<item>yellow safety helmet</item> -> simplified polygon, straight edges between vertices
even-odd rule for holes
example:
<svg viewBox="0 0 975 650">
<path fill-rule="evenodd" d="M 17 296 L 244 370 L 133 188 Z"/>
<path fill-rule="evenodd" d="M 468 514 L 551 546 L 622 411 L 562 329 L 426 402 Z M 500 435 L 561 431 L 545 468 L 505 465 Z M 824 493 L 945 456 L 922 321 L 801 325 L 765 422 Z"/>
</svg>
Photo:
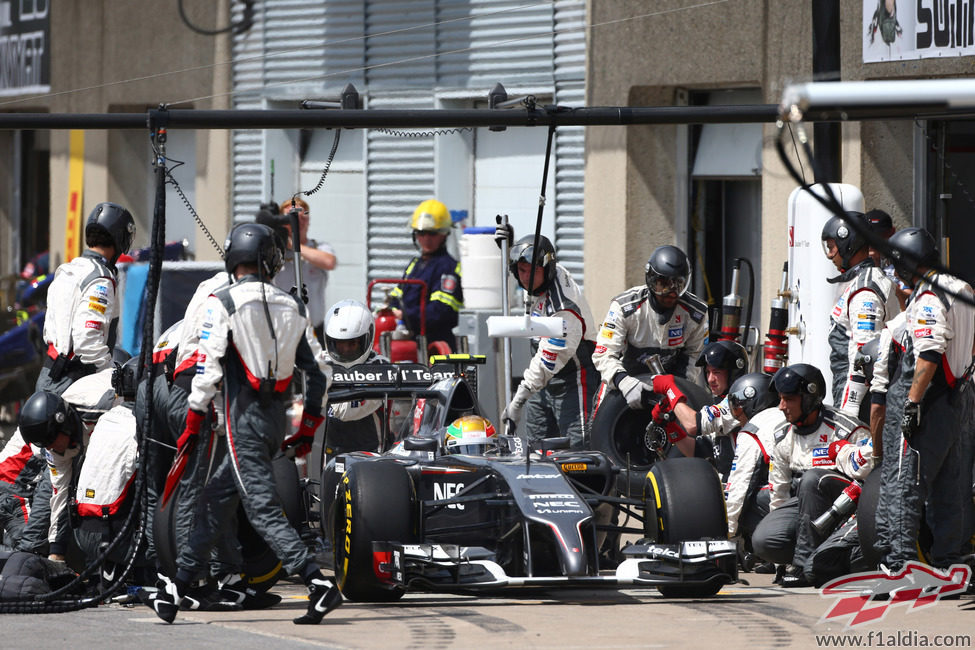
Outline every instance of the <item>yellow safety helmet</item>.
<svg viewBox="0 0 975 650">
<path fill-rule="evenodd" d="M 435 231 L 442 234 L 449 234 L 452 224 L 452 220 L 449 212 L 444 203 L 434 199 L 429 199 L 420 203 L 414 211 L 411 220 L 411 227 L 413 231 Z"/>
</svg>

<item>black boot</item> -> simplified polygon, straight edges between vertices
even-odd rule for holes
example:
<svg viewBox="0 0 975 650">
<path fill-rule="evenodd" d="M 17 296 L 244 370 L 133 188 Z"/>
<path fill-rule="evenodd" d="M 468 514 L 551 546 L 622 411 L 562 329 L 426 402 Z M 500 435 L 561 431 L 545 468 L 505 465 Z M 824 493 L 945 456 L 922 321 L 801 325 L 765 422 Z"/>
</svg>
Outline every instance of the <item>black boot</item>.
<svg viewBox="0 0 975 650">
<path fill-rule="evenodd" d="M 176 583 L 166 578 L 164 583 L 151 601 L 152 607 L 159 618 L 168 623 L 172 623 L 175 619 L 179 610 L 179 606 L 183 599 L 183 595 Z"/>
<path fill-rule="evenodd" d="M 305 614 L 292 620 L 296 625 L 310 625 L 319 624 L 325 615 L 342 604 L 343 597 L 339 589 L 330 581 L 326 579 L 314 578 L 309 583 L 309 605 Z"/>
<path fill-rule="evenodd" d="M 235 603 L 245 610 L 253 610 L 269 608 L 279 603 L 282 599 L 279 595 L 267 592 L 262 592 L 249 587 L 244 581 L 239 574 L 226 574 L 218 580 L 218 594 L 221 600 Z"/>
</svg>

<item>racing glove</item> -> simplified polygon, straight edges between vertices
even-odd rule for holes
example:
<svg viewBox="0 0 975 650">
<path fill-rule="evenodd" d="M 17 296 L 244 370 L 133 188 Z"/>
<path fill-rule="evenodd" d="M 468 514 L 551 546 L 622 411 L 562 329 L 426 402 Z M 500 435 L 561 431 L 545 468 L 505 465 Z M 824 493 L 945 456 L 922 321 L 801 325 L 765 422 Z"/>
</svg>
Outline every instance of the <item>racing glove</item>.
<svg viewBox="0 0 975 650">
<path fill-rule="evenodd" d="M 296 457 L 302 457 L 308 454 L 311 450 L 314 439 L 315 432 L 324 420 L 324 416 L 318 415 L 314 415 L 306 411 L 303 415 L 297 432 L 291 436 L 285 439 L 281 446 L 282 452 L 294 448 Z"/>
<path fill-rule="evenodd" d="M 664 429 L 671 444 L 676 444 L 688 436 L 685 430 L 680 426 L 676 420 L 667 422 L 664 426 Z"/>
<path fill-rule="evenodd" d="M 513 429 L 519 420 L 527 400 L 531 396 L 531 392 L 525 387 L 524 383 L 521 383 L 512 399 L 511 403 L 501 412 L 501 421 L 504 423 L 510 423 L 510 428 Z"/>
<path fill-rule="evenodd" d="M 905 401 L 904 408 L 901 420 L 901 429 L 904 439 L 910 444 L 911 438 L 919 431 L 921 420 L 921 411 L 920 404 L 912 401 L 909 399 Z"/>
<path fill-rule="evenodd" d="M 499 248 L 502 246 L 502 242 L 506 240 L 509 248 L 509 250 L 513 243 L 514 233 L 513 226 L 509 223 L 505 224 L 501 223 L 501 215 L 496 216 L 497 226 L 495 231 L 494 238 Z"/>
<path fill-rule="evenodd" d="M 836 460 L 843 447 L 852 444 L 847 440 L 837 440 L 830 443 L 828 450 L 828 456 L 829 460 L 835 463 Z"/>
<path fill-rule="evenodd" d="M 626 401 L 629 408 L 634 409 L 639 409 L 644 408 L 643 399 L 644 392 L 654 392 L 651 386 L 631 376 L 626 376 L 619 380 L 617 386 Z"/>
<path fill-rule="evenodd" d="M 177 453 L 183 450 L 183 448 L 198 436 L 205 418 L 205 413 L 191 408 L 187 413 L 185 427 L 183 432 L 177 442 Z"/>
<path fill-rule="evenodd" d="M 657 393 L 666 397 L 668 405 L 672 407 L 682 400 L 686 400 L 686 396 L 683 393 L 677 386 L 673 375 L 657 375 L 653 377 L 653 392 Z"/>
</svg>

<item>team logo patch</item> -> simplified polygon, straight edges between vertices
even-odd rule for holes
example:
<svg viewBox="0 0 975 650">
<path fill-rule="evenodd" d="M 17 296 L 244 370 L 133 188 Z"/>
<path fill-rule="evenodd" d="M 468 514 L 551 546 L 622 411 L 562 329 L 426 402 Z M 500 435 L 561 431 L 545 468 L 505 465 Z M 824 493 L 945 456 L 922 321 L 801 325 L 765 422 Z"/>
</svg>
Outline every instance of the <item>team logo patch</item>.
<svg viewBox="0 0 975 650">
<path fill-rule="evenodd" d="M 914 334 L 915 338 L 933 338 L 932 332 L 931 328 L 920 328 L 914 330 Z"/>
<path fill-rule="evenodd" d="M 103 314 L 106 312 L 106 306 L 90 301 L 88 305 L 89 310 L 97 312 Z"/>
<path fill-rule="evenodd" d="M 818 447 L 813 450 L 813 455 L 812 464 L 814 467 L 819 466 L 831 466 L 835 463 L 828 458 L 828 448 Z"/>
<path fill-rule="evenodd" d="M 102 330 L 102 324 L 97 321 L 88 320 L 90 321 L 85 321 L 84 328 L 88 329 Z"/>
<path fill-rule="evenodd" d="M 450 274 L 444 274 L 441 278 L 441 286 L 442 290 L 449 293 L 453 293 L 457 287 L 457 278 Z"/>
<path fill-rule="evenodd" d="M 599 345 L 595 347 L 594 352 L 596 354 L 603 354 L 607 352 L 607 350 L 606 346 Z"/>
</svg>

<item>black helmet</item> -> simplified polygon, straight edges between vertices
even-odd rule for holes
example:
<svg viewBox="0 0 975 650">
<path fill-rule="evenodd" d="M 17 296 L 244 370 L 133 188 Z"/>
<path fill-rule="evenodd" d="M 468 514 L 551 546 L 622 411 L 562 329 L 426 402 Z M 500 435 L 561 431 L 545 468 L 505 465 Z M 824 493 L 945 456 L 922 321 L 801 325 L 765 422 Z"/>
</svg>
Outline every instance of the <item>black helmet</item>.
<svg viewBox="0 0 975 650">
<path fill-rule="evenodd" d="M 854 363 L 854 369 L 862 373 L 866 379 L 866 383 L 870 384 L 872 381 L 874 365 L 878 357 L 880 337 L 872 339 L 859 348 L 855 356 Z"/>
<path fill-rule="evenodd" d="M 679 247 L 664 245 L 656 248 L 652 253 L 645 267 L 646 284 L 652 294 L 662 296 L 672 292 L 682 295 L 688 288 L 691 275 L 691 270 L 687 256 Z"/>
<path fill-rule="evenodd" d="M 801 395 L 801 412 L 799 420 L 801 422 L 805 420 L 811 412 L 819 408 L 823 403 L 826 387 L 825 380 L 821 371 L 811 364 L 799 363 L 779 369 L 773 377 L 769 390 L 773 391 L 779 395 Z"/>
<path fill-rule="evenodd" d="M 697 367 L 711 366 L 728 370 L 728 382 L 729 386 L 747 372 L 748 358 L 745 348 L 737 342 L 728 340 L 723 340 L 710 343 L 703 349 L 696 362 Z"/>
<path fill-rule="evenodd" d="M 74 408 L 67 404 L 60 395 L 43 390 L 34 393 L 22 406 L 19 421 L 19 428 L 22 436 L 26 442 L 45 448 L 53 444 L 59 433 L 65 433 L 72 439 L 79 439 L 81 431 L 81 420 Z"/>
<path fill-rule="evenodd" d="M 774 391 L 770 391 L 772 376 L 762 373 L 748 373 L 736 379 L 729 389 L 728 396 L 729 403 L 732 407 L 741 408 L 749 419 L 759 412 L 775 405 L 776 399 Z"/>
<path fill-rule="evenodd" d="M 116 395 L 127 401 L 135 401 L 139 378 L 139 357 L 132 357 L 121 365 L 116 365 L 112 375 L 112 386 L 115 391 Z"/>
<path fill-rule="evenodd" d="M 919 266 L 931 267 L 936 265 L 940 258 L 938 247 L 932 235 L 922 228 L 910 227 L 898 231 L 891 236 L 888 241 L 892 249 L 890 256 L 899 277 L 907 284 L 914 286 L 914 280 Z"/>
<path fill-rule="evenodd" d="M 235 226 L 230 233 L 225 243 L 225 268 L 231 275 L 239 264 L 256 264 L 263 280 L 270 280 L 280 269 L 282 265 L 283 255 L 277 243 L 274 233 L 270 227 L 262 224 L 252 223 L 243 223 Z"/>
<path fill-rule="evenodd" d="M 545 236 L 539 236 L 539 248 L 536 262 L 539 268 L 544 269 L 544 280 L 541 286 L 531 293 L 537 295 L 543 292 L 556 280 L 556 253 L 555 248 L 551 241 Z M 534 235 L 528 235 L 519 239 L 511 248 L 509 252 L 509 270 L 523 288 L 527 290 L 521 283 L 517 267 L 519 262 L 532 263 Z"/>
<path fill-rule="evenodd" d="M 136 228 L 134 220 L 128 210 L 117 204 L 103 201 L 94 207 L 87 220 L 85 228 L 85 235 L 87 240 L 91 233 L 107 234 L 111 239 L 115 248 L 114 258 L 110 261 L 114 263 L 119 256 L 129 251 Z"/>
<path fill-rule="evenodd" d="M 846 211 L 846 219 L 834 215 L 824 224 L 821 235 L 824 252 L 828 254 L 826 243 L 827 239 L 832 239 L 835 243 L 844 271 L 851 267 L 850 259 L 859 251 L 866 248 L 868 243 L 865 237 L 846 222 L 855 218 L 858 225 L 862 225 L 863 229 L 871 227 L 863 213 L 855 211 Z"/>
<path fill-rule="evenodd" d="M 256 223 L 265 225 L 271 228 L 278 240 L 277 243 L 282 252 L 282 257 L 287 254 L 288 241 L 290 240 L 290 221 L 288 215 L 281 214 L 278 205 L 273 203 L 263 203 L 256 215 Z"/>
</svg>

